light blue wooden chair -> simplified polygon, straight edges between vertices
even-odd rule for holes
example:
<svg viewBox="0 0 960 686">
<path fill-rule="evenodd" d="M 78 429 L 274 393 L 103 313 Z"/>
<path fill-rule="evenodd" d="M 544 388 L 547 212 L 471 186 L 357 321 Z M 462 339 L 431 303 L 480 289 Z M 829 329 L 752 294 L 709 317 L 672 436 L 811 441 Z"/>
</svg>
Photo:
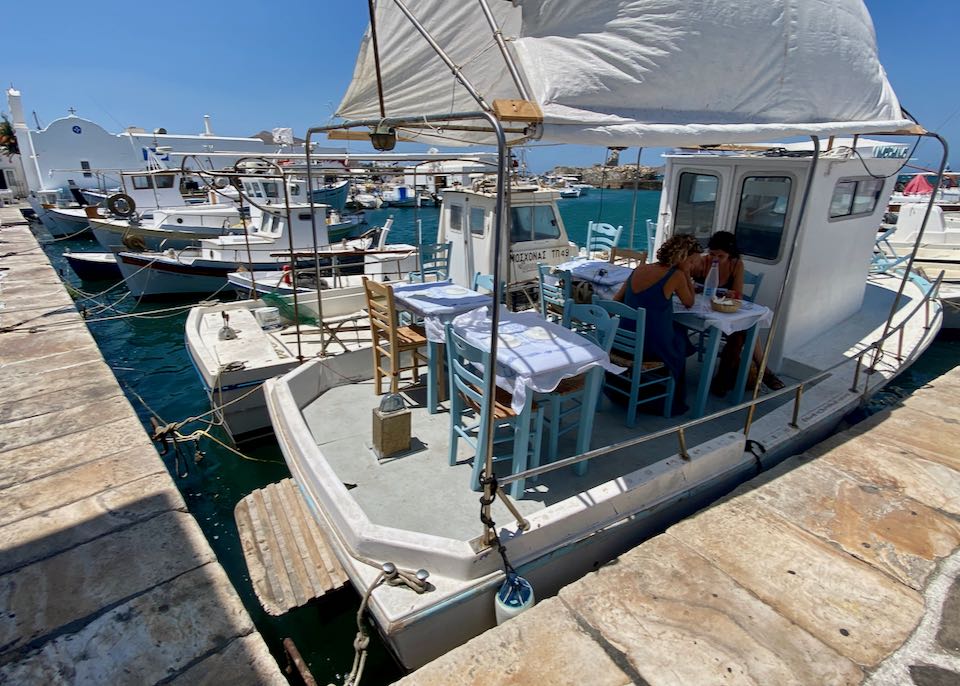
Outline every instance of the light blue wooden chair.
<svg viewBox="0 0 960 686">
<path fill-rule="evenodd" d="M 452 242 L 434 244 L 421 244 L 419 248 L 420 260 L 420 271 L 409 272 L 408 279 L 411 282 L 440 281 L 447 280 L 449 273 L 449 262 Z"/>
<path fill-rule="evenodd" d="M 538 466 L 543 428 L 543 410 L 534 406 L 531 392 L 523 410 L 518 415 L 511 407 L 511 394 L 496 387 L 496 395 L 492 416 L 488 412 L 483 393 L 485 387 L 483 374 L 494 372 L 490 361 L 490 355 L 471 344 L 454 331 L 451 323 L 446 325 L 446 344 L 450 374 L 450 412 L 449 465 L 456 465 L 459 440 L 463 438 L 474 451 L 471 485 L 472 490 L 480 490 L 480 477 L 487 453 L 488 427 L 490 422 L 494 422 L 494 462 L 510 461 L 512 474 Z M 524 491 L 524 479 L 510 484 L 510 497 L 520 498 Z M 509 452 L 498 456 L 497 447 L 507 445 Z M 469 410 L 472 416 L 464 417 Z"/>
<path fill-rule="evenodd" d="M 670 418 L 676 383 L 664 364 L 659 361 L 644 361 L 645 308 L 632 308 L 621 302 L 595 299 L 595 304 L 601 307 L 610 315 L 619 317 L 620 325 L 615 333 L 612 350 L 610 354 L 612 363 L 628 368 L 623 376 L 629 380 L 629 391 L 616 384 L 605 383 L 603 388 L 628 398 L 626 426 L 635 427 L 638 406 L 655 400 L 664 399 L 664 417 Z M 663 385 L 663 392 L 639 400 L 639 389 L 654 385 Z M 624 327 L 623 323 L 628 320 L 636 322 L 634 330 Z"/>
<path fill-rule="evenodd" d="M 540 264 L 538 268 L 539 276 L 539 296 L 541 316 L 555 322 L 559 322 L 562 318 L 563 308 L 566 301 L 572 297 L 573 276 L 570 271 L 552 269 L 550 265 Z"/>
<path fill-rule="evenodd" d="M 494 278 L 492 274 L 485 274 L 477 272 L 474 276 L 472 287 L 474 291 L 486 291 L 492 295 L 494 291 Z M 506 284 L 501 281 L 501 302 L 505 302 L 506 298 Z"/>
<path fill-rule="evenodd" d="M 618 244 L 623 228 L 622 226 L 615 227 L 611 224 L 591 221 L 588 225 L 588 229 L 586 249 L 589 256 L 596 252 L 604 252 L 610 255 Z"/>
<path fill-rule="evenodd" d="M 656 222 L 650 219 L 646 219 L 646 236 L 647 244 L 646 248 L 649 255 L 655 256 L 656 233 L 657 227 Z"/>
<path fill-rule="evenodd" d="M 547 448 L 547 459 L 552 461 L 558 458 L 559 436 L 574 430 L 578 430 L 577 455 L 589 450 L 593 421 L 602 384 L 604 370 L 600 367 L 595 367 L 583 374 L 562 380 L 553 392 L 537 395 L 534 400 L 544 409 L 544 429 L 548 431 Z M 577 332 L 601 348 L 609 355 L 619 321 L 617 317 L 612 317 L 602 308 L 592 304 L 578 304 L 569 299 L 565 304 L 563 312 L 563 326 Z M 582 462 L 575 466 L 576 474 L 586 474 L 587 462 Z M 563 422 L 566 417 L 583 415 L 583 421 L 573 421 L 564 426 Z"/>
<path fill-rule="evenodd" d="M 744 270 L 744 292 L 743 297 L 750 302 L 755 302 L 758 293 L 764 276 L 762 273 L 754 273 Z M 747 294 L 747 286 L 753 286 Z"/>
</svg>

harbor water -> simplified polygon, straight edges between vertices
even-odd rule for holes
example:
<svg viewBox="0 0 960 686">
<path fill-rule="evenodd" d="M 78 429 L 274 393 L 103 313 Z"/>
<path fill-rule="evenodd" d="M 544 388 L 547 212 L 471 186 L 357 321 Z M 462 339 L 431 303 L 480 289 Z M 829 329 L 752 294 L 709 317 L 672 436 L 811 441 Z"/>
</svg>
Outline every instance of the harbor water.
<svg viewBox="0 0 960 686">
<path fill-rule="evenodd" d="M 277 446 L 271 439 L 243 448 L 241 455 L 206 438 L 200 438 L 196 450 L 189 444 L 178 456 L 172 452 L 162 456 L 193 513 L 268 645 L 283 667 L 288 663 L 282 645 L 283 638 L 292 638 L 308 664 L 318 683 L 339 682 L 351 668 L 359 595 L 349 587 L 279 618 L 269 616 L 261 609 L 250 583 L 233 517 L 234 505 L 251 491 L 290 476 Z M 196 416 L 201 419 L 183 428 L 183 433 L 206 427 L 207 399 L 184 347 L 184 327 L 187 309 L 182 302 L 137 303 L 122 286 L 107 290 L 111 284 L 80 282 L 62 257 L 64 251 L 100 250 L 92 240 L 46 242 L 45 249 L 64 279 L 78 290 L 77 306 L 84 311 L 103 354 L 148 430 L 152 416 L 164 424 Z M 562 216 L 570 238 L 582 246 L 590 220 L 625 226 L 621 245 L 646 249 L 646 219 L 656 219 L 660 195 L 658 191 L 593 190 L 587 196 L 559 201 Z M 960 359 L 960 341 L 942 335 L 922 358 L 868 407 L 867 411 L 899 398 L 955 366 Z M 438 216 L 437 208 L 368 210 L 369 224 L 380 225 L 391 215 L 395 218 L 390 241 L 415 243 L 418 224 L 424 241 L 435 239 Z M 364 684 L 384 684 L 399 678 L 402 672 L 375 637 L 364 674 Z M 223 431 L 215 427 L 210 432 L 221 441 L 227 440 Z M 51 241 L 39 225 L 34 226 L 43 241 Z M 635 213 L 636 219 L 632 242 L 628 231 Z"/>
</svg>

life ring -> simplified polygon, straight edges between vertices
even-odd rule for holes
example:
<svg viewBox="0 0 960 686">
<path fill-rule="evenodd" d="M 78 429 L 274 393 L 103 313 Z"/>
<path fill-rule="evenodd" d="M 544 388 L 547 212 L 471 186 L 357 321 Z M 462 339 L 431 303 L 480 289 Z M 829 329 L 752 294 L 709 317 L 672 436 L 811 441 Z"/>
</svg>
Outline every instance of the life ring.
<svg viewBox="0 0 960 686">
<path fill-rule="evenodd" d="M 132 197 L 124 193 L 117 193 L 109 197 L 106 202 L 107 208 L 112 214 L 121 217 L 130 217 L 135 213 L 136 205 Z"/>
<path fill-rule="evenodd" d="M 288 265 L 283 265 L 282 270 L 282 276 L 281 281 L 283 284 L 292 285 L 292 280 L 291 267 Z"/>
</svg>

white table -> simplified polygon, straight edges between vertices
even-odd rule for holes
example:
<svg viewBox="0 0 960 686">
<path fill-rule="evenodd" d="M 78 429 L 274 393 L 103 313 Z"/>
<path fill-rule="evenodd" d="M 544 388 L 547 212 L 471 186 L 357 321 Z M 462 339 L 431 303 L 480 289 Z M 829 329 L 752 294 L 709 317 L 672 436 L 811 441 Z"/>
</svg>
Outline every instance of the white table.
<svg viewBox="0 0 960 686">
<path fill-rule="evenodd" d="M 594 288 L 594 293 L 603 299 L 612 299 L 622 285 L 629 277 L 633 271 L 633 268 L 619 264 L 613 264 L 607 261 L 579 258 L 555 266 L 555 269 L 570 271 L 575 279 L 590 282 Z"/>
<path fill-rule="evenodd" d="M 432 414 L 436 413 L 438 408 L 438 382 L 440 377 L 439 370 L 442 363 L 442 345 L 445 340 L 445 325 L 459 315 L 492 303 L 492 297 L 454 284 L 450 281 L 403 284 L 393 285 L 394 298 L 399 307 L 423 318 L 425 331 L 428 341 L 428 365 L 427 401 L 428 411 Z"/>
<path fill-rule="evenodd" d="M 737 376 L 734 385 L 733 403 L 737 404 L 742 401 L 758 329 L 769 325 L 772 319 L 772 311 L 767 307 L 743 300 L 739 311 L 732 313 L 724 313 L 713 310 L 708 299 L 699 293 L 692 308 L 686 308 L 677 298 L 673 298 L 674 321 L 690 329 L 708 334 L 704 352 L 704 364 L 701 370 L 697 394 L 693 409 L 693 417 L 700 417 L 704 414 L 710 385 L 716 365 L 721 337 L 721 333 L 729 335 L 738 331 L 746 331 L 746 339 L 741 353 Z"/>
<path fill-rule="evenodd" d="M 587 451 L 604 370 L 619 374 L 626 369 L 613 364 L 605 351 L 579 334 L 542 318 L 537 312 L 510 312 L 501 307 L 498 334 L 498 347 L 496 365 L 496 385 L 512 393 L 511 407 L 519 415 L 531 403 L 535 392 L 548 393 L 554 391 L 563 379 L 584 373 L 588 373 L 578 432 L 577 449 L 579 454 Z M 455 331 L 479 349 L 490 352 L 491 322 L 489 311 L 486 307 L 455 317 L 453 324 Z"/>
</svg>

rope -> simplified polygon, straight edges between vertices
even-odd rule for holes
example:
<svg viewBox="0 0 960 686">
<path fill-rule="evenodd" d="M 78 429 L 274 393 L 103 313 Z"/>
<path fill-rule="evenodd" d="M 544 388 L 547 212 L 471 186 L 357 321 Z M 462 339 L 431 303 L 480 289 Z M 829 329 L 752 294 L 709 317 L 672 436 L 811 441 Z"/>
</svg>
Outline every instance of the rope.
<svg viewBox="0 0 960 686">
<path fill-rule="evenodd" d="M 356 618 L 358 631 L 353 643 L 355 654 L 351 671 L 344 681 L 344 686 L 358 686 L 362 677 L 368 652 L 370 639 L 363 618 L 373 592 L 376 588 L 385 583 L 392 586 L 406 586 L 419 594 L 425 592 L 428 587 L 427 581 L 428 575 L 425 571 L 421 570 L 414 574 L 399 569 L 392 563 L 388 562 L 381 565 L 381 571 L 367 589 L 363 596 Z"/>
</svg>

